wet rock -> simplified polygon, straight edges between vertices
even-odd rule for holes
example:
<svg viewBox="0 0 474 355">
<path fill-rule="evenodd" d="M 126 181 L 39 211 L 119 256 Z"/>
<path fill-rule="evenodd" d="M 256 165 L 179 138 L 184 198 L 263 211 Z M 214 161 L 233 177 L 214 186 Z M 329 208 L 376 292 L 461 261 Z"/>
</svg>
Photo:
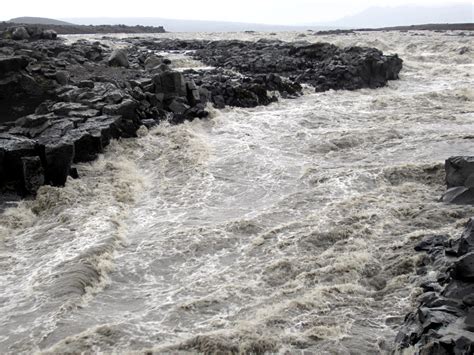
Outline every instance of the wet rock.
<svg viewBox="0 0 474 355">
<path fill-rule="evenodd" d="M 115 49 L 111 54 L 108 60 L 108 64 L 111 66 L 122 67 L 128 68 L 130 66 L 128 58 L 126 53 L 125 50 L 121 49 Z"/>
<path fill-rule="evenodd" d="M 120 132 L 120 136 L 127 138 L 136 136 L 136 132 L 140 125 L 140 120 L 136 112 L 137 108 L 137 102 L 130 99 L 125 99 L 122 103 L 113 105 L 108 105 L 104 107 L 102 111 L 104 115 L 115 116 L 120 116 L 123 118 L 117 128 Z"/>
<path fill-rule="evenodd" d="M 100 130 L 96 130 L 91 132 L 81 129 L 71 131 L 68 135 L 68 140 L 74 142 L 74 163 L 82 162 L 86 162 L 94 160 L 97 158 L 98 153 L 102 152 L 104 144 L 103 145 L 102 136 Z"/>
<path fill-rule="evenodd" d="M 450 253 L 452 249 L 452 254 L 456 256 L 462 256 L 466 254 L 470 251 L 474 250 L 474 219 L 470 219 L 467 224 L 461 238 L 452 243 L 452 247 Z"/>
<path fill-rule="evenodd" d="M 454 157 L 451 157 L 445 161 L 446 179 L 446 183 L 448 188 L 456 187 L 461 186 L 470 187 L 474 187 L 474 157 L 470 156 L 458 156 Z"/>
<path fill-rule="evenodd" d="M 467 281 L 474 281 L 474 252 L 470 252 L 462 257 L 454 263 L 452 273 L 453 278 L 460 280 Z"/>
<path fill-rule="evenodd" d="M 396 338 L 396 342 L 399 346 L 399 350 L 412 346 L 416 347 L 420 354 L 470 354 L 474 348 L 474 336 L 468 338 L 455 335 L 459 332 L 456 327 L 462 322 L 467 331 L 472 331 L 472 309 L 474 290 L 474 247 L 472 240 L 473 220 L 470 219 L 461 237 L 453 241 L 444 236 L 431 236 L 426 238 L 416 246 L 416 250 L 427 252 L 430 256 L 430 264 L 426 266 L 431 268 L 439 275 L 430 281 L 434 285 L 419 298 L 420 303 L 416 310 L 408 315 Z M 458 256 L 458 258 L 449 257 L 448 254 Z"/>
<path fill-rule="evenodd" d="M 9 134 L 0 134 L 0 154 L 3 155 L 3 175 L 4 179 L 14 181 L 21 180 L 23 175 L 23 165 L 22 158 L 26 157 L 37 156 L 37 146 L 35 141 L 27 138 L 14 136 Z"/>
<path fill-rule="evenodd" d="M 151 69 L 156 67 L 162 64 L 162 58 L 159 57 L 155 55 L 151 55 L 145 60 L 144 65 L 146 69 Z"/>
<path fill-rule="evenodd" d="M 70 169 L 74 159 L 74 144 L 70 142 L 59 140 L 61 141 L 48 143 L 44 147 L 45 175 L 45 182 L 54 186 L 64 186 L 70 173 Z"/>
<path fill-rule="evenodd" d="M 137 107 L 137 105 L 136 101 L 129 99 L 127 99 L 118 104 L 113 104 L 104 106 L 103 110 L 102 110 L 104 114 L 113 115 L 118 115 L 122 116 L 126 118 L 134 118 L 136 117 L 136 113 L 135 111 Z"/>
<path fill-rule="evenodd" d="M 88 88 L 93 89 L 95 84 L 94 83 L 92 80 L 83 80 L 76 84 L 80 88 Z"/>
<path fill-rule="evenodd" d="M 474 205 L 474 157 L 468 156 L 457 156 L 447 159 L 445 163 L 447 191 L 442 197 L 442 201 L 448 203 L 464 205 L 465 204 Z"/>
<path fill-rule="evenodd" d="M 464 321 L 465 328 L 469 331 L 474 332 L 474 307 L 471 307 L 469 310 L 467 315 Z"/>
<path fill-rule="evenodd" d="M 433 250 L 433 249 L 437 247 L 441 247 L 442 248 L 446 246 L 449 238 L 445 235 L 434 235 L 426 237 L 422 240 L 422 241 L 415 246 L 415 250 L 418 251 L 422 251 L 429 252 Z"/>
<path fill-rule="evenodd" d="M 448 203 L 462 205 L 469 205 L 474 204 L 474 188 L 470 188 L 462 186 L 452 187 L 443 195 L 442 200 L 443 202 Z"/>
<path fill-rule="evenodd" d="M 51 106 L 51 111 L 60 116 L 65 116 L 69 114 L 70 112 L 84 110 L 88 108 L 87 106 L 81 103 L 69 102 L 58 102 Z"/>
<path fill-rule="evenodd" d="M 35 114 L 30 114 L 32 115 L 25 116 L 15 121 L 15 125 L 21 127 L 28 128 L 32 128 L 36 127 L 41 126 L 49 121 L 55 115 L 49 114 L 45 115 Z"/>
<path fill-rule="evenodd" d="M 120 103 L 123 99 L 124 98 L 124 94 L 120 91 L 119 90 L 115 90 L 111 92 L 110 92 L 105 96 L 105 100 L 107 103 L 116 104 Z"/>
<path fill-rule="evenodd" d="M 179 114 L 179 115 L 183 114 L 188 110 L 190 109 L 190 106 L 183 102 L 185 100 L 174 99 L 168 106 L 172 113 Z"/>
<path fill-rule="evenodd" d="M 12 39 L 17 40 L 26 40 L 30 38 L 30 36 L 28 32 L 25 27 L 18 27 L 14 29 L 12 33 Z"/>
<path fill-rule="evenodd" d="M 27 193 L 34 195 L 39 188 L 43 185 L 45 181 L 44 174 L 44 170 L 39 156 L 32 157 L 22 157 L 23 173 L 23 184 L 25 189 Z"/>
<path fill-rule="evenodd" d="M 57 32 L 53 30 L 43 30 L 40 36 L 43 39 L 49 40 L 53 40 L 57 39 Z"/>
<path fill-rule="evenodd" d="M 186 91 L 186 82 L 183 75 L 181 73 L 173 71 L 164 72 L 153 77 L 153 81 L 155 86 L 155 92 L 159 94 L 163 94 L 165 99 L 177 97 L 185 97 L 187 92 Z"/>
<path fill-rule="evenodd" d="M 69 83 L 70 77 L 70 76 L 69 72 L 65 71 L 59 71 L 55 73 L 56 78 L 56 81 L 61 85 L 66 85 Z"/>
<path fill-rule="evenodd" d="M 13 72 L 18 71 L 24 69 L 28 66 L 29 62 L 26 57 L 22 56 L 20 56 L 4 57 L 0 56 L 0 78 L 9 72 Z"/>
</svg>

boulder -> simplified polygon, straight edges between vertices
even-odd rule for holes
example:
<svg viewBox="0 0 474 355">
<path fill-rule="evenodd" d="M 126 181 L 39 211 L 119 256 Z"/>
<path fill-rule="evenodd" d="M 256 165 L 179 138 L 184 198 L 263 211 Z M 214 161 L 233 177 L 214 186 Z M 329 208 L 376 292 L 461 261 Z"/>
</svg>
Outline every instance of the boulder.
<svg viewBox="0 0 474 355">
<path fill-rule="evenodd" d="M 151 69 L 156 67 L 162 64 L 162 58 L 159 57 L 155 55 L 149 55 L 151 56 L 147 57 L 144 63 L 145 69 Z"/>
<path fill-rule="evenodd" d="M 118 124 L 117 122 L 116 128 L 120 131 L 120 136 L 127 138 L 136 136 L 136 132 L 140 125 L 140 121 L 136 111 L 138 106 L 137 102 L 133 100 L 129 99 L 124 99 L 120 104 L 106 105 L 102 110 L 103 115 L 116 116 L 121 116 L 122 118 Z"/>
<path fill-rule="evenodd" d="M 470 307 L 470 308 L 464 322 L 465 326 L 466 329 L 471 332 L 474 332 L 474 307 Z"/>
<path fill-rule="evenodd" d="M 17 40 L 26 40 L 30 38 L 30 36 L 28 32 L 25 27 L 18 27 L 14 29 L 12 33 L 12 39 Z"/>
<path fill-rule="evenodd" d="M 451 275 L 454 279 L 460 280 L 474 282 L 474 252 L 470 252 L 462 257 L 454 263 Z"/>
<path fill-rule="evenodd" d="M 169 110 L 175 114 L 181 115 L 185 113 L 186 111 L 190 109 L 190 106 L 184 101 L 186 100 L 181 100 L 178 98 L 176 99 L 174 99 L 168 106 Z"/>
<path fill-rule="evenodd" d="M 74 158 L 74 145 L 72 142 L 64 140 L 55 141 L 51 142 L 43 147 L 44 151 L 45 171 L 45 182 L 54 186 L 64 186 L 69 175 Z"/>
<path fill-rule="evenodd" d="M 68 140 L 74 142 L 74 162 L 86 162 L 94 160 L 97 158 L 98 153 L 102 152 L 103 146 L 101 131 L 98 129 L 93 130 L 92 133 L 86 130 L 82 129 L 77 129 L 68 133 Z"/>
<path fill-rule="evenodd" d="M 66 71 L 59 71 L 55 73 L 56 81 L 61 85 L 66 85 L 69 83 L 70 77 L 70 73 Z"/>
<path fill-rule="evenodd" d="M 461 238 L 453 243 L 452 254 L 458 256 L 462 256 L 466 254 L 471 251 L 474 251 L 474 220 L 472 217 L 468 222 L 462 235 Z"/>
<path fill-rule="evenodd" d="M 18 56 L 4 57 L 0 56 L 0 77 L 4 76 L 6 73 L 18 71 L 26 68 L 29 62 L 27 58 L 23 56 Z"/>
<path fill-rule="evenodd" d="M 53 30 L 43 30 L 40 36 L 43 39 L 49 40 L 53 40 L 57 39 L 57 32 Z"/>
<path fill-rule="evenodd" d="M 448 158 L 445 163 L 446 179 L 446 183 L 448 188 L 456 187 L 461 186 L 470 187 L 468 188 L 474 187 L 474 156 L 456 156 Z"/>
<path fill-rule="evenodd" d="M 128 68 L 130 66 L 128 58 L 125 50 L 121 49 L 115 49 L 111 54 L 108 60 L 109 67 L 110 66 L 120 67 L 124 67 Z"/>
<path fill-rule="evenodd" d="M 469 205 L 474 204 L 474 188 L 470 188 L 462 186 L 453 187 L 448 190 L 442 197 L 442 201 L 446 203 L 456 204 L 461 205 Z"/>
<path fill-rule="evenodd" d="M 27 138 L 14 136 L 9 134 L 0 134 L 0 154 L 3 155 L 3 169 L 4 179 L 15 181 L 21 180 L 23 173 L 23 165 L 22 158 L 27 157 L 36 156 L 38 152 L 36 142 Z"/>
<path fill-rule="evenodd" d="M 187 93 L 186 88 L 186 82 L 183 75 L 181 73 L 174 71 L 168 71 L 156 75 L 152 78 L 155 86 L 155 92 L 157 93 L 164 94 L 165 99 L 177 97 L 185 97 Z"/>
<path fill-rule="evenodd" d="M 88 108 L 87 106 L 81 103 L 71 102 L 58 102 L 56 103 L 49 109 L 57 115 L 61 116 L 65 116 L 69 114 L 70 112 L 74 111 L 78 111 L 87 110 Z"/>
</svg>

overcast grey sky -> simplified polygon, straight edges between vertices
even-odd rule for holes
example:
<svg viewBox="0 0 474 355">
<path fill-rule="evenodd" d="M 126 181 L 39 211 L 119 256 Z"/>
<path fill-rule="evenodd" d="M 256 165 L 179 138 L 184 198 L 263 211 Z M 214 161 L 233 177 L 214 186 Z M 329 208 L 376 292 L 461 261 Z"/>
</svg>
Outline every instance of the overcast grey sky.
<svg viewBox="0 0 474 355">
<path fill-rule="evenodd" d="M 279 24 L 294 24 L 322 22 L 335 20 L 347 15 L 351 15 L 373 6 L 424 5 L 437 5 L 463 3 L 467 1 L 431 0 L 286 0 L 236 0 L 232 1 L 218 0 L 168 0 L 164 1 L 156 0 L 82 0 L 78 1 L 56 0 L 32 0 L 10 1 L 2 1 L 0 16 L 0 20 L 7 20 L 14 17 L 27 16 L 57 18 L 90 17 L 161 17 L 165 18 L 228 21 Z"/>
</svg>

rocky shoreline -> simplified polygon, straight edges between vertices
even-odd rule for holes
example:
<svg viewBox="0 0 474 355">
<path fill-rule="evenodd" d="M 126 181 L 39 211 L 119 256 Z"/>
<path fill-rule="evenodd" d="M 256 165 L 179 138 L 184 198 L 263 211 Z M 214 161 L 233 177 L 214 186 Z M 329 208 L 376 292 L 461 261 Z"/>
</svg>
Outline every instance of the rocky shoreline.
<svg viewBox="0 0 474 355">
<path fill-rule="evenodd" d="M 426 254 L 417 272 L 421 279 L 420 287 L 423 291 L 416 309 L 405 317 L 405 321 L 396 339 L 401 354 L 404 349 L 411 348 L 416 354 L 474 354 L 474 218 L 470 218 L 466 225 L 464 231 L 460 237 L 453 239 L 446 235 L 430 235 L 416 245 L 415 250 Z M 447 191 L 442 200 L 447 203 L 474 205 L 473 191 L 474 185 L 474 157 L 461 157 L 450 157 L 445 163 Z"/>
<path fill-rule="evenodd" d="M 390 80 L 397 79 L 403 62 L 396 55 L 386 56 L 376 49 L 353 47 L 342 49 L 329 44 L 287 43 L 276 41 L 259 41 L 255 43 L 238 41 L 195 41 L 155 40 L 135 38 L 127 39 L 127 49 L 112 48 L 100 42 L 78 41 L 70 45 L 56 39 L 53 32 L 47 40 L 43 35 L 22 37 L 26 29 L 19 27 L 12 31 L 12 39 L 0 39 L 0 184 L 2 191 L 15 191 L 23 195 L 34 194 L 43 183 L 62 187 L 69 176 L 78 178 L 74 163 L 93 161 L 112 139 L 134 137 L 140 126 L 150 127 L 165 120 L 176 123 L 208 116 L 206 105 L 211 104 L 218 109 L 226 106 L 253 107 L 274 102 L 279 96 L 292 98 L 302 94 L 302 84 L 313 84 L 316 90 L 372 88 L 383 86 Z M 170 60 L 155 53 L 164 50 L 193 50 L 194 57 L 213 67 L 213 70 L 188 70 L 181 72 L 172 70 Z"/>
<path fill-rule="evenodd" d="M 0 22 L 0 32 L 4 31 L 2 35 L 6 36 L 14 31 L 14 29 L 21 27 L 26 29 L 27 32 L 31 33 L 35 33 L 39 31 L 53 31 L 58 34 L 64 35 L 69 34 L 99 34 L 122 33 L 166 33 L 165 29 L 161 26 L 143 26 L 139 25 L 135 26 L 117 25 L 75 25 L 71 24 L 69 25 L 47 24 L 38 25 L 14 23 L 10 22 Z"/>
</svg>

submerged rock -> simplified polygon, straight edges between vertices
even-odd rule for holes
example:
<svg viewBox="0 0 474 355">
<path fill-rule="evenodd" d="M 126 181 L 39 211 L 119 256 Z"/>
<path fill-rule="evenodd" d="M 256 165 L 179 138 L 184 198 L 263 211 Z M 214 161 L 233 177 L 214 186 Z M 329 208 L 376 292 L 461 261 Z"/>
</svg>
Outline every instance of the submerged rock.
<svg viewBox="0 0 474 355">
<path fill-rule="evenodd" d="M 455 157 L 450 157 L 445 163 L 447 191 L 441 198 L 443 202 L 455 204 L 468 205 L 474 205 L 474 157 L 470 156 L 457 156 Z"/>
</svg>

